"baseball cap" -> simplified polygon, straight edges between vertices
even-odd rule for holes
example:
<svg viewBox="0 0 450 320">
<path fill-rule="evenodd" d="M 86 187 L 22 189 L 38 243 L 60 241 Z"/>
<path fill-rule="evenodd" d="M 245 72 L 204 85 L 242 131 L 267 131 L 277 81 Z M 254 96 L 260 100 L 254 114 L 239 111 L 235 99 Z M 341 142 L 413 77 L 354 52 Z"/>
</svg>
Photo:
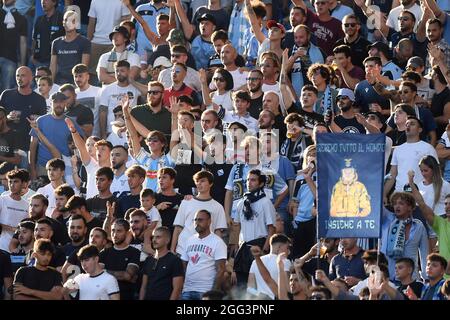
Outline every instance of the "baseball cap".
<svg viewBox="0 0 450 320">
<path fill-rule="evenodd" d="M 267 23 L 267 28 L 270 29 L 274 27 L 277 27 L 282 30 L 283 34 L 284 33 L 286 32 L 285 27 L 281 24 L 277 22 L 274 20 L 269 20 Z"/>
<path fill-rule="evenodd" d="M 167 40 L 168 41 L 169 41 L 176 44 L 184 44 L 185 42 L 185 38 L 182 30 L 178 29 L 172 29 L 169 33 Z"/>
<path fill-rule="evenodd" d="M 121 33 L 124 37 L 129 43 L 129 38 L 130 38 L 128 30 L 123 26 L 115 26 L 113 30 L 109 35 L 109 38 L 111 42 L 115 33 Z"/>
<path fill-rule="evenodd" d="M 211 22 L 215 25 L 217 25 L 216 20 L 213 15 L 212 15 L 208 13 L 206 13 L 202 14 L 198 19 L 197 17 L 197 22 L 205 21 L 209 21 Z"/>
<path fill-rule="evenodd" d="M 168 58 L 164 56 L 159 56 L 161 57 L 156 58 L 153 64 L 154 69 L 156 67 L 162 66 L 168 68 L 172 66 L 172 64 Z"/>
<path fill-rule="evenodd" d="M 64 101 L 68 99 L 68 97 L 62 93 L 60 92 L 55 92 L 55 93 L 51 95 L 51 99 L 54 101 Z"/>
<path fill-rule="evenodd" d="M 349 98 L 350 100 L 354 102 L 355 100 L 355 96 L 352 90 L 351 90 L 347 88 L 341 88 L 338 92 L 337 97 L 341 96 L 345 96 Z"/>
<path fill-rule="evenodd" d="M 425 65 L 423 59 L 421 57 L 415 56 L 409 59 L 407 63 L 407 68 L 410 67 L 415 67 L 413 68 L 422 67 Z"/>
<path fill-rule="evenodd" d="M 382 52 L 384 55 L 388 60 L 391 59 L 391 51 L 388 45 L 387 44 L 380 41 L 378 41 L 368 46 L 368 49 L 374 48 L 378 49 L 378 51 Z"/>
</svg>

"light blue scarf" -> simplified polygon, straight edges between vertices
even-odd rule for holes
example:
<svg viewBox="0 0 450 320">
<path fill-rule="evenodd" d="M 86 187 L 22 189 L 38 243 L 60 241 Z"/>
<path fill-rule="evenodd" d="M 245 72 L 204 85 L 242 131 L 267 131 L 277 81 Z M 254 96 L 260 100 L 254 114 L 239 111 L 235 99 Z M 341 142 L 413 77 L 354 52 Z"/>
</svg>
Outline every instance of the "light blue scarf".
<svg viewBox="0 0 450 320">
<path fill-rule="evenodd" d="M 394 219 L 396 220 L 390 225 L 387 242 L 387 254 L 390 258 L 397 259 L 403 257 L 404 250 L 406 239 L 406 226 L 413 221 L 409 218 L 405 220 Z"/>
</svg>

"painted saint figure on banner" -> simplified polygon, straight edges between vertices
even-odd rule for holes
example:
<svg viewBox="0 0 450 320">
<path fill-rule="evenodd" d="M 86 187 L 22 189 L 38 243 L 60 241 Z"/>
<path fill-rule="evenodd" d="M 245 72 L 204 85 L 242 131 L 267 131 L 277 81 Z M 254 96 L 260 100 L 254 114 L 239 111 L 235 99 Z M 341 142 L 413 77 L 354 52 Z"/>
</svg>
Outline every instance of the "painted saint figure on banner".
<svg viewBox="0 0 450 320">
<path fill-rule="evenodd" d="M 371 211 L 370 197 L 364 184 L 358 181 L 358 175 L 356 169 L 351 164 L 352 159 L 344 159 L 345 163 L 345 168 L 342 169 L 342 174 L 337 183 L 333 187 L 330 205 L 330 217 L 365 217 L 369 215 Z"/>
</svg>

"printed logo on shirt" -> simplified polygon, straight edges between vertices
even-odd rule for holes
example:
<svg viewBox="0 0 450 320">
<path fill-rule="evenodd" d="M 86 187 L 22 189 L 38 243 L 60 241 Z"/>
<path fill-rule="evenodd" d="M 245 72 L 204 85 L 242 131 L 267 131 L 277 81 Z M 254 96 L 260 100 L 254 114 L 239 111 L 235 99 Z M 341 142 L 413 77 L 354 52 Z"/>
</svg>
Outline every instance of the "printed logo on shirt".
<svg viewBox="0 0 450 320">
<path fill-rule="evenodd" d="M 189 245 L 186 251 L 188 254 L 192 252 L 196 252 L 196 255 L 193 257 L 191 257 L 191 260 L 195 263 L 197 263 L 199 258 L 200 257 L 196 258 L 195 256 L 197 256 L 199 252 L 202 253 L 203 253 L 211 257 L 212 257 L 212 255 L 213 249 L 210 247 L 206 245 L 202 244 L 191 244 L 193 245 Z M 197 261 L 192 260 L 194 257 L 195 259 Z"/>
<path fill-rule="evenodd" d="M 196 255 L 191 257 L 191 262 L 192 260 L 193 264 L 197 264 L 198 260 L 199 262 L 200 257 L 198 253 L 196 253 Z"/>
<path fill-rule="evenodd" d="M 152 179 L 156 179 L 157 177 L 157 170 L 147 170 L 147 175 L 146 173 L 147 178 Z"/>
</svg>

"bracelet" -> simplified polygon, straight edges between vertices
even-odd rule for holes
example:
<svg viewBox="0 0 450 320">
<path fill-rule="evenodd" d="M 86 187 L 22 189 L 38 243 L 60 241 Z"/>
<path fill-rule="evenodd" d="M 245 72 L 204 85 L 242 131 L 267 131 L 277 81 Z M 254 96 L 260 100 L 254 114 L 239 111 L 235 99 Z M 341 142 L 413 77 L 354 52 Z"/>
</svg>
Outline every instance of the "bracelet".
<svg viewBox="0 0 450 320">
<path fill-rule="evenodd" d="M 77 133 L 76 129 L 75 131 L 69 131 L 73 134 Z"/>
</svg>

